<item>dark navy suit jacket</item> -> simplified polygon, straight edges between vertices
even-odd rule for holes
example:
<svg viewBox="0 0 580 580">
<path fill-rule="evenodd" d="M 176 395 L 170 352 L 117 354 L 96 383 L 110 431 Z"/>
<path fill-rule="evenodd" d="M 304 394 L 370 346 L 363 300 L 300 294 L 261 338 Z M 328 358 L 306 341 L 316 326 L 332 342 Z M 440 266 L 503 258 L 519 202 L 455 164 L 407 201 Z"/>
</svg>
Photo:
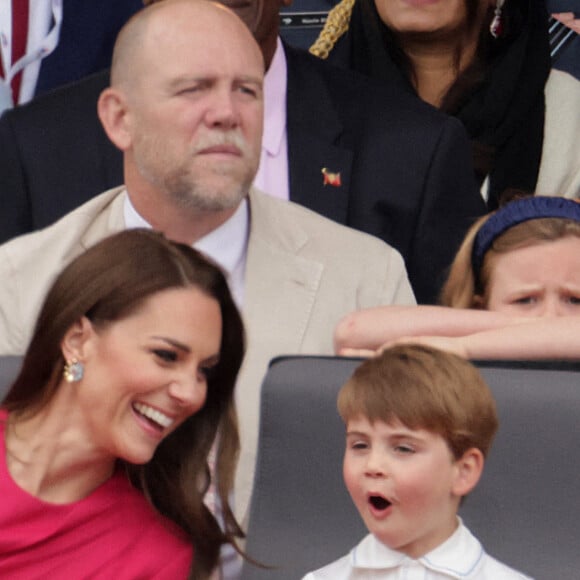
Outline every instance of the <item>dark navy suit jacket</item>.
<svg viewBox="0 0 580 580">
<path fill-rule="evenodd" d="M 433 302 L 446 271 L 467 228 L 486 209 L 474 183 L 467 139 L 459 123 L 409 95 L 377 85 L 358 74 L 338 69 L 302 51 L 286 47 L 288 70 L 287 119 L 291 199 L 339 222 L 378 236 L 399 250 L 405 259 L 411 282 L 420 302 Z M 122 183 L 122 156 L 108 140 L 98 120 L 95 108 L 99 93 L 108 83 L 108 74 L 103 72 L 5 113 L 0 124 L 0 241 L 47 225 L 100 192 Z M 323 168 L 340 175 L 340 185 L 324 183 Z"/>
<path fill-rule="evenodd" d="M 419 302 L 433 302 L 468 226 L 486 209 L 474 180 L 467 137 L 460 123 L 399 89 L 389 89 L 355 73 L 337 68 L 302 51 L 286 47 L 288 70 L 287 113 L 288 148 L 291 199 L 337 221 L 381 238 L 399 250 L 404 257 L 412 286 Z M 341 175 L 341 186 L 325 185 L 322 168 Z"/>
<path fill-rule="evenodd" d="M 53 52 L 42 60 L 35 94 L 39 95 L 58 86 L 80 79 L 90 74 L 110 67 L 113 47 L 118 32 L 131 15 L 143 7 L 142 0 L 63 0 L 63 17 L 58 45 Z"/>
</svg>

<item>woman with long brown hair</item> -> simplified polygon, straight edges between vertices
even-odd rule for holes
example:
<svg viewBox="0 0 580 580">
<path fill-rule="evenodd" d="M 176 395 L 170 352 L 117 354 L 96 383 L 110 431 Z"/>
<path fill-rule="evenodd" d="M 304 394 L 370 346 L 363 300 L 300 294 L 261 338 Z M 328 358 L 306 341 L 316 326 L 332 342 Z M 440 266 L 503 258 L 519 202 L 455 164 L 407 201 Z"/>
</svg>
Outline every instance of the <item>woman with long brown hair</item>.
<svg viewBox="0 0 580 580">
<path fill-rule="evenodd" d="M 44 302 L 20 372 L 2 404 L 0 426 L 3 440 L 0 482 L 0 577 L 13 578 L 52 577 L 207 579 L 215 566 L 223 543 L 234 543 L 240 532 L 228 503 L 239 444 L 233 399 L 234 383 L 244 355 L 244 327 L 221 270 L 191 247 L 166 240 L 162 235 L 148 230 L 128 230 L 107 238 L 73 260 L 56 279 Z M 221 504 L 222 526 L 204 503 L 206 491 L 213 481 Z M 219 431 L 214 469 L 210 471 L 207 457 Z"/>
</svg>

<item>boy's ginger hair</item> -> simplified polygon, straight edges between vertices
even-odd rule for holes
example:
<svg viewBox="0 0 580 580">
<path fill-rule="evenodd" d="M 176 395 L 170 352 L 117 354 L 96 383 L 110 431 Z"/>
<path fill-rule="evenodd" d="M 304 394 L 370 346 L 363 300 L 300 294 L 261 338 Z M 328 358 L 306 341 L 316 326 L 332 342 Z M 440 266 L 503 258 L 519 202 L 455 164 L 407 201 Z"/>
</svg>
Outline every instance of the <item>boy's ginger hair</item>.
<svg viewBox="0 0 580 580">
<path fill-rule="evenodd" d="M 390 347 L 377 356 L 362 363 L 340 391 L 338 398 L 338 410 L 345 424 L 350 419 L 364 417 L 372 423 L 379 421 L 387 423 L 397 420 L 410 429 L 424 429 L 441 435 L 447 443 L 455 459 L 460 459 L 469 448 L 478 448 L 486 458 L 498 427 L 496 407 L 491 391 L 476 368 L 469 362 L 455 355 L 425 346 L 412 344 Z"/>
</svg>

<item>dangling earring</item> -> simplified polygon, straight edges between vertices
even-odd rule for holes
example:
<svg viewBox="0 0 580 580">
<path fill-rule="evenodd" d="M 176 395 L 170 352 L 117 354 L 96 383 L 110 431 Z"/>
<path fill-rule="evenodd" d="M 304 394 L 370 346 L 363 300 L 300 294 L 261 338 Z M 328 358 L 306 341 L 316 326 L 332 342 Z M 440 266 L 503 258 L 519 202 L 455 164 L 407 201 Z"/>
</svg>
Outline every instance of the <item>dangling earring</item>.
<svg viewBox="0 0 580 580">
<path fill-rule="evenodd" d="M 74 357 L 70 362 L 66 361 L 63 371 L 63 376 L 66 381 L 70 383 L 76 382 L 80 381 L 83 377 L 84 373 L 84 365 L 76 359 Z"/>
<path fill-rule="evenodd" d="M 490 27 L 490 32 L 492 36 L 496 39 L 502 35 L 503 29 L 502 14 L 502 10 L 505 0 L 497 0 L 493 18 Z"/>
</svg>

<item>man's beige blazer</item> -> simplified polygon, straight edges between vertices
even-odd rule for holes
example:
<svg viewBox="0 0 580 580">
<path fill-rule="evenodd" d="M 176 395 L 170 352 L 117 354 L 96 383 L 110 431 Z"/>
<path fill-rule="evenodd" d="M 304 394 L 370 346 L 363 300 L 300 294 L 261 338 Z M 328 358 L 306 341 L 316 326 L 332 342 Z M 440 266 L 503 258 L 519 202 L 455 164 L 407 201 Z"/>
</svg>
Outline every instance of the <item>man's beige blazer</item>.
<svg viewBox="0 0 580 580">
<path fill-rule="evenodd" d="M 238 517 L 245 519 L 253 482 L 259 423 L 259 395 L 261 383 L 271 357 L 286 354 L 332 354 L 332 331 L 339 319 L 350 311 L 382 304 L 414 304 L 414 299 L 401 256 L 395 250 L 376 238 L 337 224 L 296 204 L 279 200 L 252 189 L 249 196 L 250 228 L 246 267 L 243 312 L 248 338 L 248 350 L 236 389 L 242 449 L 235 487 L 235 506 Z M 25 350 L 44 296 L 55 277 L 70 260 L 101 239 L 124 228 L 123 208 L 126 191 L 121 186 L 99 195 L 46 229 L 14 239 L 0 247 L 0 354 L 22 354 Z"/>
</svg>

